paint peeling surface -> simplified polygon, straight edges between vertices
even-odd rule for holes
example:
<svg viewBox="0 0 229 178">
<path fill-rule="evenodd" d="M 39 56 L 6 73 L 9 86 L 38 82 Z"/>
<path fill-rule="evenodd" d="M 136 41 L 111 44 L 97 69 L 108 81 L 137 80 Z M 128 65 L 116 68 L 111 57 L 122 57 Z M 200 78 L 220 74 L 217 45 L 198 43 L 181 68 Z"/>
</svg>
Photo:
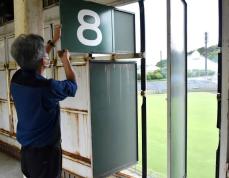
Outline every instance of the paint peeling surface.
<svg viewBox="0 0 229 178">
<path fill-rule="evenodd" d="M 0 99 L 5 99 L 6 101 L 7 97 L 7 87 L 6 76 L 6 72 L 4 71 L 0 71 Z"/>
<path fill-rule="evenodd" d="M 78 87 L 76 94 L 77 95 L 73 98 L 68 98 L 61 102 L 60 105 L 63 108 L 72 108 L 80 110 L 84 110 L 87 111 L 88 109 L 88 90 L 89 92 L 87 81 L 88 81 L 87 72 L 87 67 L 85 66 L 76 66 L 72 67 L 74 68 L 76 75 L 76 79 Z M 66 79 L 65 73 L 63 67 L 60 67 L 56 70 L 58 70 L 58 80 L 62 80 Z"/>
<path fill-rule="evenodd" d="M 10 62 L 15 62 L 12 56 L 11 55 L 10 50 L 11 52 L 11 46 L 15 38 L 13 37 L 15 36 L 9 36 L 7 39 L 7 45 L 8 49 L 7 58 Z"/>
<path fill-rule="evenodd" d="M 5 44 L 4 39 L 0 39 L 0 64 L 3 63 L 5 63 Z"/>
<path fill-rule="evenodd" d="M 62 109 L 61 112 L 61 120 L 62 142 L 62 146 L 65 153 L 67 155 L 70 157 L 75 158 L 79 161 L 89 164 L 91 164 L 91 153 L 90 138 L 91 140 L 90 133 L 90 123 L 88 120 L 88 95 L 87 91 L 89 91 L 87 81 L 88 81 L 87 74 L 87 66 L 73 66 L 76 73 L 78 88 L 75 98 L 68 98 L 61 102 L 60 105 Z M 57 79 L 62 80 L 66 79 L 65 73 L 63 67 L 57 67 Z"/>
<path fill-rule="evenodd" d="M 61 120 L 62 140 L 62 149 L 66 151 L 83 157 L 90 158 L 91 157 L 90 152 L 89 146 L 90 146 L 88 142 L 90 138 L 89 137 L 88 125 L 87 118 L 82 114 L 78 114 L 65 112 L 61 112 Z"/>
<path fill-rule="evenodd" d="M 7 80 L 6 73 L 5 71 L 0 71 L 0 129 L 2 129 L 4 131 L 8 131 L 10 130 L 9 121 L 9 112 L 7 98 L 7 85 L 6 78 Z"/>
<path fill-rule="evenodd" d="M 14 133 L 16 133 L 16 128 L 18 120 L 15 106 L 14 104 L 11 104 L 11 108 L 13 117 L 13 125 Z"/>
<path fill-rule="evenodd" d="M 9 121 L 9 117 L 8 104 L 7 102 L 1 102 L 0 100 L 0 129 L 2 129 L 6 131 L 10 131 Z"/>
</svg>

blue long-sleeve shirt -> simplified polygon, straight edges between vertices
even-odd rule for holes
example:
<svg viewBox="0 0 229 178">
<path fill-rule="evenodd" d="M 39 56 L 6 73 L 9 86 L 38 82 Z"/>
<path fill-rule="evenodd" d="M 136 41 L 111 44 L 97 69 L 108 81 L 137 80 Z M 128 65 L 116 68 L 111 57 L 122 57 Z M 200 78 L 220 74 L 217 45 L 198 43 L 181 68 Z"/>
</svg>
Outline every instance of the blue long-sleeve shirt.
<svg viewBox="0 0 229 178">
<path fill-rule="evenodd" d="M 58 144 L 61 138 L 60 125 L 60 110 L 59 101 L 63 100 L 67 97 L 74 97 L 77 89 L 77 85 L 75 81 L 66 80 L 62 81 L 59 81 L 51 79 L 47 79 L 33 71 L 27 71 L 19 69 L 14 75 L 11 81 L 11 93 L 14 100 L 15 105 L 17 113 L 18 120 L 17 127 L 17 131 L 16 135 L 17 139 L 22 146 L 26 146 L 39 147 L 50 145 Z"/>
</svg>

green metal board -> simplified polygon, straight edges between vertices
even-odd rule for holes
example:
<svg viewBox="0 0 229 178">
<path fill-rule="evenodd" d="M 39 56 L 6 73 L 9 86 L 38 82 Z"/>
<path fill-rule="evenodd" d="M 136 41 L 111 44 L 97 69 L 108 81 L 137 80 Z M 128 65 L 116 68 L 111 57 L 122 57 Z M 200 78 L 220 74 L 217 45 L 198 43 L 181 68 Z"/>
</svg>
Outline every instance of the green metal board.
<svg viewBox="0 0 229 178">
<path fill-rule="evenodd" d="M 122 52 L 120 53 L 127 52 L 125 53 L 131 52 L 135 52 L 135 15 L 131 13 L 115 9 L 113 12 L 114 12 L 114 44 L 115 52 Z"/>
<path fill-rule="evenodd" d="M 117 10 L 113 7 L 99 4 L 91 2 L 87 2 L 82 0 L 60 0 L 60 16 L 62 27 L 62 31 L 61 44 L 62 48 L 68 48 L 71 52 L 82 53 L 104 53 L 127 52 L 135 52 L 135 26 L 134 15 L 130 13 L 125 12 L 121 13 L 121 11 Z"/>
<path fill-rule="evenodd" d="M 187 75 L 186 77 L 187 69 L 187 58 L 186 19 L 186 4 L 184 0 L 169 0 L 167 5 L 168 15 L 168 35 L 168 55 L 168 117 L 168 130 L 169 150 L 168 173 L 168 178 L 182 178 L 186 177 L 187 151 Z"/>
<path fill-rule="evenodd" d="M 138 159 L 137 126 L 137 96 L 136 73 L 136 63 L 99 62 L 90 62 L 90 85 L 91 107 L 92 142 L 93 156 L 93 177 L 104 177 L 120 170 L 136 163 Z"/>
<path fill-rule="evenodd" d="M 62 36 L 61 40 L 62 48 L 68 48 L 71 52 L 92 53 L 111 53 L 112 51 L 112 9 L 111 7 L 98 4 L 90 2 L 86 2 L 81 0 L 60 0 L 60 9 L 62 29 Z"/>
</svg>

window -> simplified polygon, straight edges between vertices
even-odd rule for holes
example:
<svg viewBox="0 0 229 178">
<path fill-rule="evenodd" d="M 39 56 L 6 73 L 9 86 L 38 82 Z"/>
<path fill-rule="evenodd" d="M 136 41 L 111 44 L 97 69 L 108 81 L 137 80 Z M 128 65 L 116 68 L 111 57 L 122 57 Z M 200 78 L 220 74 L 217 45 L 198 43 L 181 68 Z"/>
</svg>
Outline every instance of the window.
<svg viewBox="0 0 229 178">
<path fill-rule="evenodd" d="M 6 23 L 7 22 L 12 21 L 14 19 L 14 15 L 13 0 L 0 0 L 0 26 Z"/>
</svg>

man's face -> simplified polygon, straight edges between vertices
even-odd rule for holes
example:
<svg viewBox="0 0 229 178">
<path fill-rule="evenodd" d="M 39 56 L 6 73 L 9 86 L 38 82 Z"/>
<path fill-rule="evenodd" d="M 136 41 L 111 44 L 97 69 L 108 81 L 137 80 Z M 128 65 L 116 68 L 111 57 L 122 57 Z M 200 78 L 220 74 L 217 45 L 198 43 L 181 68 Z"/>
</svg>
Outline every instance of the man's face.
<svg viewBox="0 0 229 178">
<path fill-rule="evenodd" d="M 43 58 L 43 66 L 46 68 L 50 66 L 50 59 L 47 53 L 46 52 Z"/>
</svg>

